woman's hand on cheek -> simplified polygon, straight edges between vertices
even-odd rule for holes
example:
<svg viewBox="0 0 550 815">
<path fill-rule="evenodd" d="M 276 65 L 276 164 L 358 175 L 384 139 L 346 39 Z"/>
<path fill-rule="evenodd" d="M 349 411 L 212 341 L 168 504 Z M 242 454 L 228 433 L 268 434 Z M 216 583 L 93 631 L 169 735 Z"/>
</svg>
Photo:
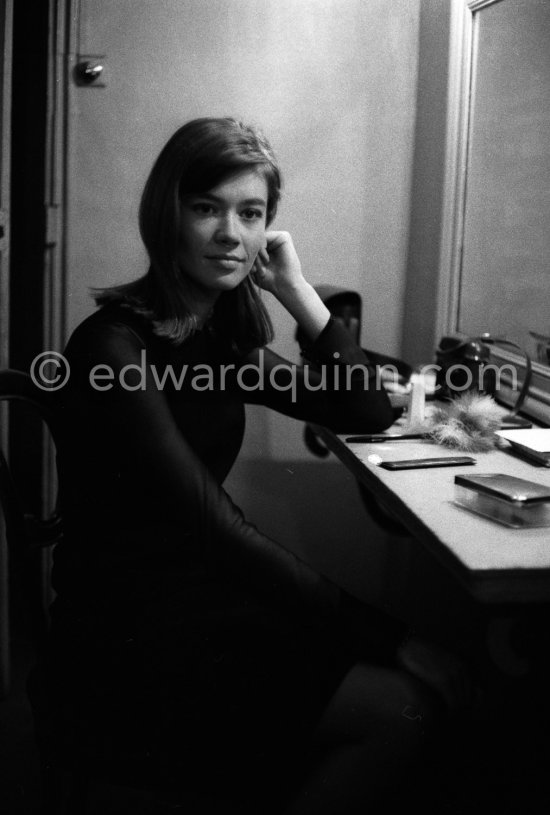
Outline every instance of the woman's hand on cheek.
<svg viewBox="0 0 550 815">
<path fill-rule="evenodd" d="M 281 231 L 267 231 L 266 236 L 266 248 L 260 251 L 252 268 L 253 279 L 258 286 L 278 297 L 286 293 L 304 282 L 300 261 L 298 257 L 290 233 Z"/>
<path fill-rule="evenodd" d="M 309 340 L 314 341 L 326 326 L 330 317 L 330 313 L 316 291 L 305 279 L 302 274 L 301 264 L 289 233 L 280 231 L 269 231 L 265 233 L 266 248 L 260 250 L 252 270 L 252 276 L 257 285 L 263 289 L 272 293 L 295 320 Z"/>
</svg>

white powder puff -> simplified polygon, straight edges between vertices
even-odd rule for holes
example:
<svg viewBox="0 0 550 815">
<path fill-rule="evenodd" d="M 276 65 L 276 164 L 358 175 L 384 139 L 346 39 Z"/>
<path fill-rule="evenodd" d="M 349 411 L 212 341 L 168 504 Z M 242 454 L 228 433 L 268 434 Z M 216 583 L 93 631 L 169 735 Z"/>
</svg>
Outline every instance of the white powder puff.
<svg viewBox="0 0 550 815">
<path fill-rule="evenodd" d="M 468 392 L 457 398 L 444 407 L 437 409 L 432 416 L 427 430 L 435 441 L 446 447 L 467 452 L 482 452 L 492 449 L 496 444 L 495 431 L 499 429 L 501 421 L 501 411 L 492 397 L 476 393 Z"/>
</svg>

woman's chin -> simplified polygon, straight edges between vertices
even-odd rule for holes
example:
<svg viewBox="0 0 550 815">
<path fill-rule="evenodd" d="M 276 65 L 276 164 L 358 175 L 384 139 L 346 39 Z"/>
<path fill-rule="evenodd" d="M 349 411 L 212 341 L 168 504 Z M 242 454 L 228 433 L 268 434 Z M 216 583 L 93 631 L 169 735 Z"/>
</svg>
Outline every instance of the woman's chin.
<svg viewBox="0 0 550 815">
<path fill-rule="evenodd" d="M 248 273 L 243 275 L 241 271 L 237 272 L 228 272 L 227 274 L 221 275 L 213 282 L 212 289 L 220 292 L 233 290 L 234 289 L 241 285 L 248 275 Z"/>
</svg>

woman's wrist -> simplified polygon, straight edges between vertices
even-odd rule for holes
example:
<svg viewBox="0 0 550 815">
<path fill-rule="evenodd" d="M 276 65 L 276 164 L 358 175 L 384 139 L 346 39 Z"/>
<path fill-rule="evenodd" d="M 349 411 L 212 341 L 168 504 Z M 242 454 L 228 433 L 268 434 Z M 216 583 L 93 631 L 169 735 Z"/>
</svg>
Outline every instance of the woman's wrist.
<svg viewBox="0 0 550 815">
<path fill-rule="evenodd" d="M 331 314 L 311 284 L 303 278 L 290 284 L 283 285 L 277 293 L 277 299 L 296 321 L 302 331 L 309 341 L 313 342 L 321 333 L 329 321 Z"/>
</svg>

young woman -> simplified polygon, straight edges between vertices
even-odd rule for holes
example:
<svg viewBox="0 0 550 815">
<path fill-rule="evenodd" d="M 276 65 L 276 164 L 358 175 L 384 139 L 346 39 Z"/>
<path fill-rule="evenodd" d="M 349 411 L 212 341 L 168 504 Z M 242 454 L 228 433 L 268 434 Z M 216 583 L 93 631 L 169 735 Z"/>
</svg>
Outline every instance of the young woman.
<svg viewBox="0 0 550 815">
<path fill-rule="evenodd" d="M 49 665 L 57 690 L 97 751 L 117 756 L 129 742 L 145 750 L 168 797 L 184 799 L 208 791 L 241 811 L 305 813 L 350 812 L 373 803 L 418 743 L 435 698 L 421 681 L 393 667 L 396 651 L 406 632 L 401 624 L 361 605 L 247 522 L 222 487 L 242 444 L 245 403 L 262 403 L 297 419 L 319 422 L 338 432 L 380 431 L 393 421 L 393 410 L 366 357 L 307 283 L 289 233 L 270 230 L 280 196 L 280 171 L 269 144 L 256 131 L 234 120 L 205 118 L 189 122 L 176 132 L 159 155 L 145 187 L 140 210 L 141 233 L 150 258 L 150 270 L 137 281 L 101 291 L 96 298 L 101 308 L 78 327 L 65 350 L 72 376 L 62 393 L 63 419 L 58 448 L 60 498 L 67 533 L 56 551 L 53 580 L 58 597 L 54 605 Z M 304 366 L 293 365 L 266 348 L 273 331 L 258 289 L 270 292 L 293 316 L 308 340 Z M 417 675 L 425 671 L 426 659 L 408 662 Z"/>
</svg>

